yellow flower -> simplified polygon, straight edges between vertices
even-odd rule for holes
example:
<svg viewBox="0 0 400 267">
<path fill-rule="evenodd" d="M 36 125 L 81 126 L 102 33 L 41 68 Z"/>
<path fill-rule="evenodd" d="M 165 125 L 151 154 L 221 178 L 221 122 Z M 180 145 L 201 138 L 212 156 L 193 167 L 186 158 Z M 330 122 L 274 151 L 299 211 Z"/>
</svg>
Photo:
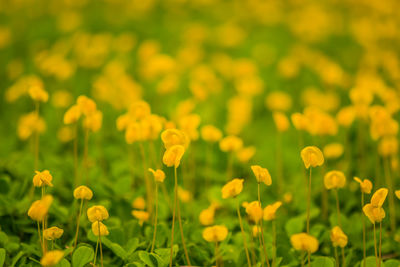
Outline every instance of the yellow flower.
<svg viewBox="0 0 400 267">
<path fill-rule="evenodd" d="M 219 141 L 222 137 L 222 133 L 219 129 L 212 125 L 206 125 L 201 128 L 201 136 L 204 141 L 212 143 Z"/>
<path fill-rule="evenodd" d="M 45 91 L 41 85 L 34 85 L 29 88 L 28 92 L 30 96 L 34 101 L 41 102 L 47 102 L 49 97 L 47 92 Z"/>
<path fill-rule="evenodd" d="M 64 256 L 64 252 L 60 250 L 53 250 L 45 253 L 40 262 L 41 265 L 45 267 L 49 267 L 57 265 L 61 260 Z"/>
<path fill-rule="evenodd" d="M 201 119 L 199 115 L 195 114 L 189 114 L 180 118 L 179 123 L 179 128 L 187 134 L 191 140 L 197 140 L 199 136 L 198 130 L 197 129 L 200 123 L 200 121 Z"/>
<path fill-rule="evenodd" d="M 265 168 L 260 167 L 262 166 L 256 165 L 252 165 L 251 168 L 256 178 L 258 183 L 264 182 L 267 186 L 270 186 L 272 184 L 272 180 L 269 171 Z"/>
<path fill-rule="evenodd" d="M 320 149 L 318 147 L 314 146 L 306 146 L 301 152 L 301 157 L 303 161 L 306 168 L 308 169 L 310 166 L 313 167 L 321 166 L 324 162 L 324 158 L 322 153 Z"/>
<path fill-rule="evenodd" d="M 144 222 L 149 220 L 150 216 L 150 214 L 149 213 L 145 211 L 134 210 L 133 209 L 132 214 L 135 218 L 139 220 L 139 224 L 142 225 L 143 223 Z"/>
<path fill-rule="evenodd" d="M 94 235 L 97 236 L 105 236 L 109 235 L 109 232 L 107 228 L 103 223 L 99 221 L 96 221 L 92 223 L 92 230 Z"/>
<path fill-rule="evenodd" d="M 335 247 L 339 246 L 339 247 L 343 248 L 347 245 L 348 241 L 348 239 L 347 235 L 343 232 L 341 228 L 337 226 L 335 226 L 330 232 L 330 238 L 333 245 Z"/>
<path fill-rule="evenodd" d="M 146 203 L 144 198 L 142 197 L 137 197 L 132 203 L 132 207 L 135 209 L 144 210 L 146 206 Z"/>
<path fill-rule="evenodd" d="M 52 94 L 52 103 L 54 107 L 61 108 L 65 108 L 69 106 L 72 102 L 72 97 L 71 93 L 65 90 L 58 90 Z"/>
<path fill-rule="evenodd" d="M 400 190 L 396 190 L 395 193 L 396 196 L 399 200 L 400 198 Z"/>
<path fill-rule="evenodd" d="M 43 133 L 46 129 L 46 124 L 44 120 L 34 112 L 32 112 L 22 116 L 21 117 L 18 121 L 18 127 L 17 131 L 19 139 L 25 140 L 29 138 L 33 133 Z"/>
<path fill-rule="evenodd" d="M 339 125 L 340 125 L 347 128 L 348 127 L 352 124 L 355 118 L 355 110 L 353 106 L 350 106 L 340 109 L 336 116 L 336 119 Z"/>
<path fill-rule="evenodd" d="M 51 182 L 53 178 L 49 171 L 47 170 L 45 170 L 41 172 L 37 171 L 35 171 L 36 175 L 33 178 L 33 183 L 35 187 L 50 186 L 52 187 L 53 185 Z"/>
<path fill-rule="evenodd" d="M 83 127 L 93 132 L 97 132 L 101 127 L 102 123 L 102 120 L 103 116 L 101 111 L 97 110 L 94 111 L 87 115 L 83 121 Z"/>
<path fill-rule="evenodd" d="M 267 108 L 273 111 L 286 111 L 290 109 L 292 105 L 292 100 L 290 95 L 284 92 L 280 91 L 276 91 L 271 93 L 266 97 L 265 102 Z"/>
<path fill-rule="evenodd" d="M 363 193 L 365 193 L 370 194 L 373 186 L 371 181 L 367 179 L 364 179 L 363 181 L 359 178 L 358 177 L 354 177 L 354 180 L 360 184 L 360 188 Z"/>
<path fill-rule="evenodd" d="M 342 156 L 344 149 L 342 144 L 338 143 L 330 143 L 332 144 L 327 144 L 323 149 L 323 153 L 325 158 L 330 159 L 336 159 Z"/>
<path fill-rule="evenodd" d="M 37 221 L 41 221 L 45 218 L 52 203 L 53 199 L 54 198 L 50 195 L 45 195 L 43 198 L 32 203 L 32 204 L 28 211 L 28 216 L 33 220 Z"/>
<path fill-rule="evenodd" d="M 292 193 L 288 192 L 284 194 L 283 199 L 285 203 L 289 203 L 292 202 L 293 198 L 293 197 Z"/>
<path fill-rule="evenodd" d="M 220 242 L 226 239 L 226 238 L 228 234 L 228 229 L 224 226 L 219 225 L 215 225 L 215 226 L 205 228 L 203 231 L 202 235 L 205 240 L 209 242 Z"/>
<path fill-rule="evenodd" d="M 234 136 L 230 135 L 232 136 L 228 136 L 222 139 L 219 144 L 221 150 L 225 152 L 232 152 L 237 151 L 242 148 L 243 144 L 243 141 L 238 137 Z"/>
<path fill-rule="evenodd" d="M 261 232 L 261 227 L 256 225 L 255 224 L 252 228 L 252 233 L 253 237 L 257 237 Z"/>
<path fill-rule="evenodd" d="M 287 117 L 284 113 L 280 112 L 274 112 L 273 115 L 273 119 L 278 132 L 284 132 L 288 130 L 290 126 L 290 125 L 289 121 Z"/>
<path fill-rule="evenodd" d="M 346 182 L 346 178 L 343 172 L 334 170 L 335 171 L 331 171 L 325 174 L 324 179 L 324 184 L 327 190 L 331 189 L 342 188 L 345 186 Z"/>
<path fill-rule="evenodd" d="M 91 99 L 83 95 L 82 95 L 77 98 L 77 105 L 84 115 L 87 116 L 96 111 L 97 107 L 95 102 Z"/>
<path fill-rule="evenodd" d="M 318 240 L 314 237 L 305 233 L 298 233 L 300 234 L 295 234 L 290 237 L 290 241 L 295 250 L 306 251 L 312 253 L 316 252 L 318 249 L 319 244 Z"/>
<path fill-rule="evenodd" d="M 276 217 L 276 212 L 282 204 L 281 200 L 276 202 L 270 205 L 268 205 L 264 208 L 263 215 L 263 219 L 267 221 L 274 220 Z"/>
<path fill-rule="evenodd" d="M 142 119 L 150 115 L 151 111 L 150 105 L 146 102 L 142 100 L 135 102 L 129 107 L 129 114 L 133 119 L 138 120 Z"/>
<path fill-rule="evenodd" d="M 263 217 L 263 210 L 259 201 L 255 201 L 248 203 L 248 205 L 246 207 L 246 212 L 249 216 L 249 217 L 252 221 L 256 222 L 260 221 Z"/>
<path fill-rule="evenodd" d="M 64 124 L 70 124 L 74 123 L 78 121 L 81 115 L 81 110 L 79 106 L 77 105 L 73 105 L 66 111 L 63 118 Z"/>
<path fill-rule="evenodd" d="M 56 227 L 51 227 L 46 229 L 45 229 L 43 234 L 45 239 L 50 240 L 54 240 L 60 238 L 63 234 L 64 230 L 60 228 Z"/>
<path fill-rule="evenodd" d="M 183 147 L 185 150 L 188 146 L 190 141 L 189 138 L 186 133 L 177 129 L 166 129 L 168 130 L 163 131 L 161 135 L 161 138 L 164 144 L 165 149 L 169 150 L 168 149 L 176 145 L 184 146 Z"/>
<path fill-rule="evenodd" d="M 377 207 L 381 207 L 383 204 L 388 194 L 388 189 L 384 188 L 381 188 L 377 190 L 373 195 L 370 202 L 373 206 Z"/>
<path fill-rule="evenodd" d="M 293 113 L 291 116 L 291 120 L 294 126 L 297 130 L 306 130 L 308 126 L 307 117 L 300 113 Z"/>
<path fill-rule="evenodd" d="M 381 206 L 375 206 L 370 203 L 364 206 L 363 209 L 364 214 L 366 215 L 371 222 L 371 223 L 380 222 L 385 218 L 385 212 Z"/>
<path fill-rule="evenodd" d="M 76 188 L 73 193 L 75 199 L 84 199 L 88 200 L 92 199 L 93 195 L 93 193 L 91 189 L 90 189 L 86 186 L 83 185 Z"/>
<path fill-rule="evenodd" d="M 384 136 L 379 143 L 378 147 L 378 151 L 381 156 L 386 157 L 392 156 L 397 154 L 398 152 L 398 141 L 396 137 L 394 136 Z"/>
<path fill-rule="evenodd" d="M 173 166 L 176 168 L 178 168 L 181 160 L 185 151 L 185 150 L 184 146 L 180 145 L 174 145 L 166 150 L 164 153 L 163 159 L 163 163 L 168 167 L 172 167 Z"/>
<path fill-rule="evenodd" d="M 254 155 L 256 151 L 256 149 L 254 146 L 250 146 L 248 147 L 242 148 L 236 152 L 236 156 L 240 162 L 245 163 L 247 163 Z"/>
<path fill-rule="evenodd" d="M 182 202 L 186 203 L 192 200 L 192 195 L 190 191 L 186 190 L 179 186 L 178 189 L 178 196 L 179 198 Z"/>
<path fill-rule="evenodd" d="M 205 209 L 200 212 L 199 219 L 200 223 L 205 226 L 213 224 L 214 222 L 215 209 L 212 207 L 208 207 L 210 208 Z"/>
<path fill-rule="evenodd" d="M 165 177 L 166 177 L 164 172 L 161 170 L 160 169 L 154 170 L 151 168 L 149 168 L 148 171 L 150 171 L 153 175 L 156 182 L 158 182 L 162 183 L 164 181 Z"/>
<path fill-rule="evenodd" d="M 101 221 L 105 220 L 109 218 L 109 215 L 107 210 L 104 206 L 98 205 L 94 206 L 93 206 L 87 210 L 87 215 L 90 222 Z"/>
<path fill-rule="evenodd" d="M 223 187 L 221 191 L 222 193 L 222 198 L 224 199 L 232 197 L 232 198 L 235 197 L 239 194 L 240 194 L 243 188 L 243 185 L 244 179 L 242 179 L 236 178 L 232 180 L 225 185 Z"/>
</svg>

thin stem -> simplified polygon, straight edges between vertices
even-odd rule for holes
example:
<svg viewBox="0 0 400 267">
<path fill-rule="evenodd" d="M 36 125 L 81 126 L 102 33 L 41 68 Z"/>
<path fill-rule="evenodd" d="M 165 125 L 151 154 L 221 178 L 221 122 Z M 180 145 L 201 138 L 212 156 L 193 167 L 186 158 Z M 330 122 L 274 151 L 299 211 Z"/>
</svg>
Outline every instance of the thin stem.
<svg viewBox="0 0 400 267">
<path fill-rule="evenodd" d="M 191 264 L 185 242 L 183 229 L 181 217 L 180 202 L 179 198 L 178 197 L 176 201 L 177 205 L 177 212 L 179 225 L 180 229 L 182 244 L 184 251 L 185 257 L 188 265 L 191 266 Z M 175 168 L 175 177 L 177 177 L 176 170 Z"/>
<path fill-rule="evenodd" d="M 73 148 L 74 166 L 74 172 L 75 186 L 79 185 L 78 184 L 78 127 L 77 123 L 75 123 L 74 128 L 74 133 Z"/>
<path fill-rule="evenodd" d="M 248 264 L 249 267 L 251 267 L 251 264 L 248 250 L 247 245 L 245 233 L 243 227 L 241 215 L 240 216 L 239 202 L 237 202 L 237 213 L 241 230 L 242 235 L 244 244 L 245 251 Z"/>
<path fill-rule="evenodd" d="M 309 234 L 310 226 L 310 214 L 311 198 L 311 185 L 312 169 L 310 166 L 309 181 L 308 187 L 307 204 L 307 234 Z"/>
<path fill-rule="evenodd" d="M 391 233 L 394 233 L 396 228 L 396 214 L 394 198 L 393 187 L 393 181 L 390 172 L 390 165 L 389 167 L 390 161 L 390 157 L 388 157 L 383 159 L 384 163 L 384 170 L 385 174 L 386 186 L 388 187 L 389 191 L 388 198 L 389 196 L 389 214 Z"/>
<path fill-rule="evenodd" d="M 265 258 L 266 263 L 267 261 L 267 265 L 268 267 L 270 266 L 268 257 L 266 249 L 264 234 L 263 218 L 262 220 L 261 218 L 261 230 L 260 228 L 262 241 L 263 250 Z M 258 200 L 261 207 L 262 207 L 261 200 L 260 187 L 260 183 L 258 183 Z"/>
<path fill-rule="evenodd" d="M 42 240 L 43 246 L 43 252 L 45 255 L 46 251 L 46 247 L 44 235 L 45 225 L 45 219 L 43 219 L 42 222 L 42 238 L 43 242 Z"/>
<path fill-rule="evenodd" d="M 44 256 L 44 250 L 41 236 L 40 229 L 40 225 L 39 221 L 37 221 L 37 225 L 38 229 L 37 228 L 38 232 L 38 236 L 42 251 L 42 252 Z"/>
<path fill-rule="evenodd" d="M 374 222 L 373 224 L 374 240 L 374 247 L 375 251 L 376 265 L 377 267 L 379 266 L 378 263 L 378 255 L 377 248 L 376 233 L 376 226 Z"/>
<path fill-rule="evenodd" d="M 86 182 L 87 185 L 89 180 L 88 162 L 88 147 L 89 133 L 89 129 L 85 129 L 84 140 L 84 151 L 83 160 L 84 170 Z"/>
<path fill-rule="evenodd" d="M 257 231 L 257 236 L 259 241 L 259 245 L 260 247 L 263 246 L 262 238 L 260 232 Z M 263 267 L 264 265 L 264 261 L 263 252 L 260 248 L 260 252 L 259 250 L 261 261 Z M 256 222 L 256 224 L 257 230 L 261 231 L 260 225 L 259 222 Z M 250 234 L 252 237 L 252 232 L 250 228 Z M 255 247 L 254 243 L 253 246 Z"/>
<path fill-rule="evenodd" d="M 219 267 L 219 253 L 218 246 L 218 242 L 215 242 L 215 255 L 216 267 Z"/>
<path fill-rule="evenodd" d="M 53 251 L 54 249 L 54 240 L 51 241 L 52 249 Z"/>
<path fill-rule="evenodd" d="M 173 266 L 172 265 L 173 257 L 173 253 L 174 235 L 175 219 L 176 211 L 177 193 L 177 186 L 178 188 L 177 181 L 177 175 L 175 175 L 174 193 L 174 198 L 173 215 L 172 223 L 171 236 L 171 241 L 170 258 L 170 262 L 169 267 Z M 175 169 L 175 174 L 176 172 L 176 167 Z"/>
<path fill-rule="evenodd" d="M 341 224 L 340 207 L 339 198 L 338 194 L 337 189 L 333 189 L 335 194 L 336 202 L 337 213 L 338 219 L 338 224 L 340 228 L 342 227 Z"/>
<path fill-rule="evenodd" d="M 280 194 L 282 190 L 283 174 L 282 156 L 281 139 L 281 134 L 278 130 L 277 135 L 277 145 L 276 149 L 277 165 L 277 188 L 278 194 Z"/>
<path fill-rule="evenodd" d="M 304 252 L 302 252 L 301 255 L 301 267 L 304 267 Z"/>
<path fill-rule="evenodd" d="M 232 156 L 234 156 L 232 152 L 229 152 L 228 156 L 227 171 L 227 176 L 228 180 L 232 178 L 233 172 L 233 161 L 234 157 Z"/>
<path fill-rule="evenodd" d="M 103 260 L 102 247 L 101 236 L 100 225 L 100 221 L 98 221 L 98 237 L 100 248 L 100 254 L 101 266 L 103 267 Z"/>
<path fill-rule="evenodd" d="M 366 229 L 364 216 L 362 216 L 363 232 L 363 267 L 366 267 Z M 364 194 L 365 193 L 361 192 L 361 209 L 364 205 Z"/>
<path fill-rule="evenodd" d="M 273 239 L 272 243 L 273 247 L 272 245 L 273 253 L 272 266 L 275 267 L 276 261 L 276 221 L 274 220 L 272 220 L 272 227 Z"/>
<path fill-rule="evenodd" d="M 79 231 L 80 217 L 82 212 L 83 204 L 83 197 L 81 200 L 80 207 L 77 219 L 77 224 L 76 233 L 75 237 L 74 248 L 76 248 L 77 244 L 78 235 Z"/>
<path fill-rule="evenodd" d="M 39 155 L 39 134 L 36 130 L 35 132 L 34 135 L 34 168 L 36 171 L 38 167 Z M 37 101 L 35 101 L 35 113 L 38 120 L 39 118 L 39 102 Z"/>
<path fill-rule="evenodd" d="M 311 253 L 312 252 L 308 251 L 308 267 L 311 267 Z"/>
<path fill-rule="evenodd" d="M 344 247 L 341 248 L 342 260 L 342 267 L 345 267 L 346 265 L 345 258 L 345 254 Z"/>
<path fill-rule="evenodd" d="M 93 266 L 96 266 L 96 261 L 98 249 L 99 241 L 99 236 L 97 239 L 95 251 L 94 258 Z"/>
<path fill-rule="evenodd" d="M 337 248 L 335 245 L 334 250 L 336 263 L 336 267 L 339 267 L 339 258 Z"/>
<path fill-rule="evenodd" d="M 148 205 L 147 206 L 147 210 L 151 216 L 153 206 L 152 191 L 151 181 L 150 180 L 148 176 L 148 172 L 147 168 L 145 152 L 144 147 L 142 142 L 139 142 L 139 146 L 142 159 L 143 168 L 144 172 L 144 176 L 146 188 L 146 197 Z"/>
<path fill-rule="evenodd" d="M 155 198 L 155 210 L 154 225 L 153 242 L 152 240 L 151 254 L 154 250 L 154 249 L 156 238 L 157 227 L 158 213 L 158 184 L 156 181 Z"/>
<path fill-rule="evenodd" d="M 382 245 L 382 221 L 380 221 L 380 226 L 379 241 L 379 266 L 381 266 L 382 254 L 381 255 Z"/>
</svg>

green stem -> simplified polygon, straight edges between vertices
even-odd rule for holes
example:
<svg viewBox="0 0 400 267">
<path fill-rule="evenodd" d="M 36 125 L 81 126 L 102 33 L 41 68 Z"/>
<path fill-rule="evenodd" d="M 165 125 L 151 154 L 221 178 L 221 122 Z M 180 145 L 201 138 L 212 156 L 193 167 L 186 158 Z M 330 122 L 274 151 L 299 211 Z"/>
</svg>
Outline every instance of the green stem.
<svg viewBox="0 0 400 267">
<path fill-rule="evenodd" d="M 338 219 L 338 224 L 340 228 L 342 227 L 341 224 L 341 220 L 340 216 L 341 218 L 340 209 L 339 197 L 338 194 L 337 189 L 333 189 L 335 194 L 336 202 L 337 213 Z"/>
<path fill-rule="evenodd" d="M 335 245 L 334 250 L 336 263 L 336 267 L 339 267 L 339 260 L 337 248 Z"/>
<path fill-rule="evenodd" d="M 155 209 L 154 226 L 154 231 L 152 245 L 151 250 L 151 254 L 154 250 L 154 249 L 156 238 L 157 227 L 158 213 L 158 184 L 156 181 L 155 198 Z"/>
<path fill-rule="evenodd" d="M 239 202 L 237 202 L 237 213 L 241 230 L 242 235 L 244 244 L 244 247 L 246 255 L 248 266 L 249 267 L 251 267 L 251 264 L 248 250 L 247 246 L 246 237 L 243 227 L 242 220 L 239 207 Z"/>
<path fill-rule="evenodd" d="M 80 207 L 77 219 L 77 225 L 75 237 L 74 248 L 76 248 L 77 244 L 79 230 L 80 218 L 82 212 L 83 204 L 83 197 L 81 200 Z"/>
<path fill-rule="evenodd" d="M 308 187 L 307 204 L 307 224 L 306 228 L 307 230 L 307 234 L 309 234 L 310 230 L 310 215 L 311 197 L 311 186 L 312 168 L 310 167 L 309 179 L 308 183 Z"/>
<path fill-rule="evenodd" d="M 366 267 L 366 229 L 364 216 L 362 216 L 363 232 L 363 267 Z M 363 208 L 364 204 L 364 194 L 365 193 L 361 192 L 361 208 Z"/>
<path fill-rule="evenodd" d="M 176 209 L 177 193 L 177 186 L 178 188 L 177 179 L 177 175 L 176 175 L 175 176 L 174 191 L 174 198 L 173 215 L 172 222 L 171 237 L 171 241 L 170 258 L 170 262 L 169 267 L 172 267 L 173 257 L 173 253 L 174 235 L 175 219 L 176 213 Z M 175 169 L 175 175 L 176 174 L 176 168 Z"/>
<path fill-rule="evenodd" d="M 269 260 L 266 249 L 265 243 L 264 232 L 263 219 L 261 219 L 261 230 L 260 228 L 262 241 L 263 250 L 266 262 L 268 267 L 270 267 Z M 261 207 L 262 207 L 261 200 L 260 187 L 260 183 L 258 183 L 258 200 Z"/>
<path fill-rule="evenodd" d="M 377 248 L 376 233 L 376 226 L 374 221 L 373 225 L 374 241 L 374 248 L 375 252 L 376 264 L 377 267 L 379 266 L 378 263 L 378 259 L 379 261 L 378 256 Z"/>
</svg>

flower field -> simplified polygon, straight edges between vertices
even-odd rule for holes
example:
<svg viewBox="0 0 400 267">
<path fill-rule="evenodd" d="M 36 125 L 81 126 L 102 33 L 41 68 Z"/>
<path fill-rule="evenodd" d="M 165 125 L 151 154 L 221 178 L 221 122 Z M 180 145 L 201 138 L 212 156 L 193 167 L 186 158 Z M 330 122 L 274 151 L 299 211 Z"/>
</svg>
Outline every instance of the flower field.
<svg viewBox="0 0 400 267">
<path fill-rule="evenodd" d="M 78 267 L 91 266 L 162 267 L 166 266 L 269 267 L 287 266 L 332 267 L 400 267 L 400 173 L 399 148 L 400 89 L 400 2 L 396 0 L 283 0 L 10 0 L 0 2 L 0 201 L 0 266 L 39 266 Z"/>
</svg>

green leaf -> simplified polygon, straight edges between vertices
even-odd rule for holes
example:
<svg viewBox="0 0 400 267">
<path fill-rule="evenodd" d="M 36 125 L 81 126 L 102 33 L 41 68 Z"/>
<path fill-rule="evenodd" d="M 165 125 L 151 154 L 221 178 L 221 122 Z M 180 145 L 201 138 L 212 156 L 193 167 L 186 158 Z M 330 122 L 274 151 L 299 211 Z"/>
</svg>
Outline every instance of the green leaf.
<svg viewBox="0 0 400 267">
<path fill-rule="evenodd" d="M 72 266 L 75 267 L 82 267 L 89 263 L 94 257 L 94 252 L 92 248 L 87 246 L 81 246 L 77 248 L 73 254 L 72 259 Z"/>
<path fill-rule="evenodd" d="M 147 265 L 151 267 L 159 267 L 166 266 L 167 264 L 161 257 L 156 254 L 152 253 L 149 253 L 145 251 L 140 251 L 139 254 L 139 258 Z"/>
<path fill-rule="evenodd" d="M 367 256 L 365 263 L 366 261 L 366 267 L 375 267 L 377 266 L 377 262 L 375 256 L 369 256 L 368 258 Z M 362 260 L 360 266 L 364 266 L 364 260 Z M 384 266 L 382 262 L 381 265 L 382 266 Z"/>
<path fill-rule="evenodd" d="M 312 263 L 312 267 L 333 267 L 335 266 L 335 262 L 332 258 L 326 257 L 316 257 L 314 261 Z"/>
<path fill-rule="evenodd" d="M 5 249 L 4 248 L 0 248 L 0 267 L 3 267 L 5 261 L 6 253 Z"/>
<path fill-rule="evenodd" d="M 391 259 L 389 260 L 388 260 L 384 263 L 384 267 L 398 267 L 400 266 L 400 262 L 399 260 Z"/>
<path fill-rule="evenodd" d="M 57 267 L 70 267 L 71 265 L 68 260 L 67 261 L 64 257 L 57 265 L 54 266 Z"/>
<path fill-rule="evenodd" d="M 285 225 L 285 229 L 288 235 L 290 236 L 297 233 L 302 232 L 302 231 L 304 227 L 305 219 L 300 216 L 298 217 L 296 217 L 289 219 Z"/>
</svg>

